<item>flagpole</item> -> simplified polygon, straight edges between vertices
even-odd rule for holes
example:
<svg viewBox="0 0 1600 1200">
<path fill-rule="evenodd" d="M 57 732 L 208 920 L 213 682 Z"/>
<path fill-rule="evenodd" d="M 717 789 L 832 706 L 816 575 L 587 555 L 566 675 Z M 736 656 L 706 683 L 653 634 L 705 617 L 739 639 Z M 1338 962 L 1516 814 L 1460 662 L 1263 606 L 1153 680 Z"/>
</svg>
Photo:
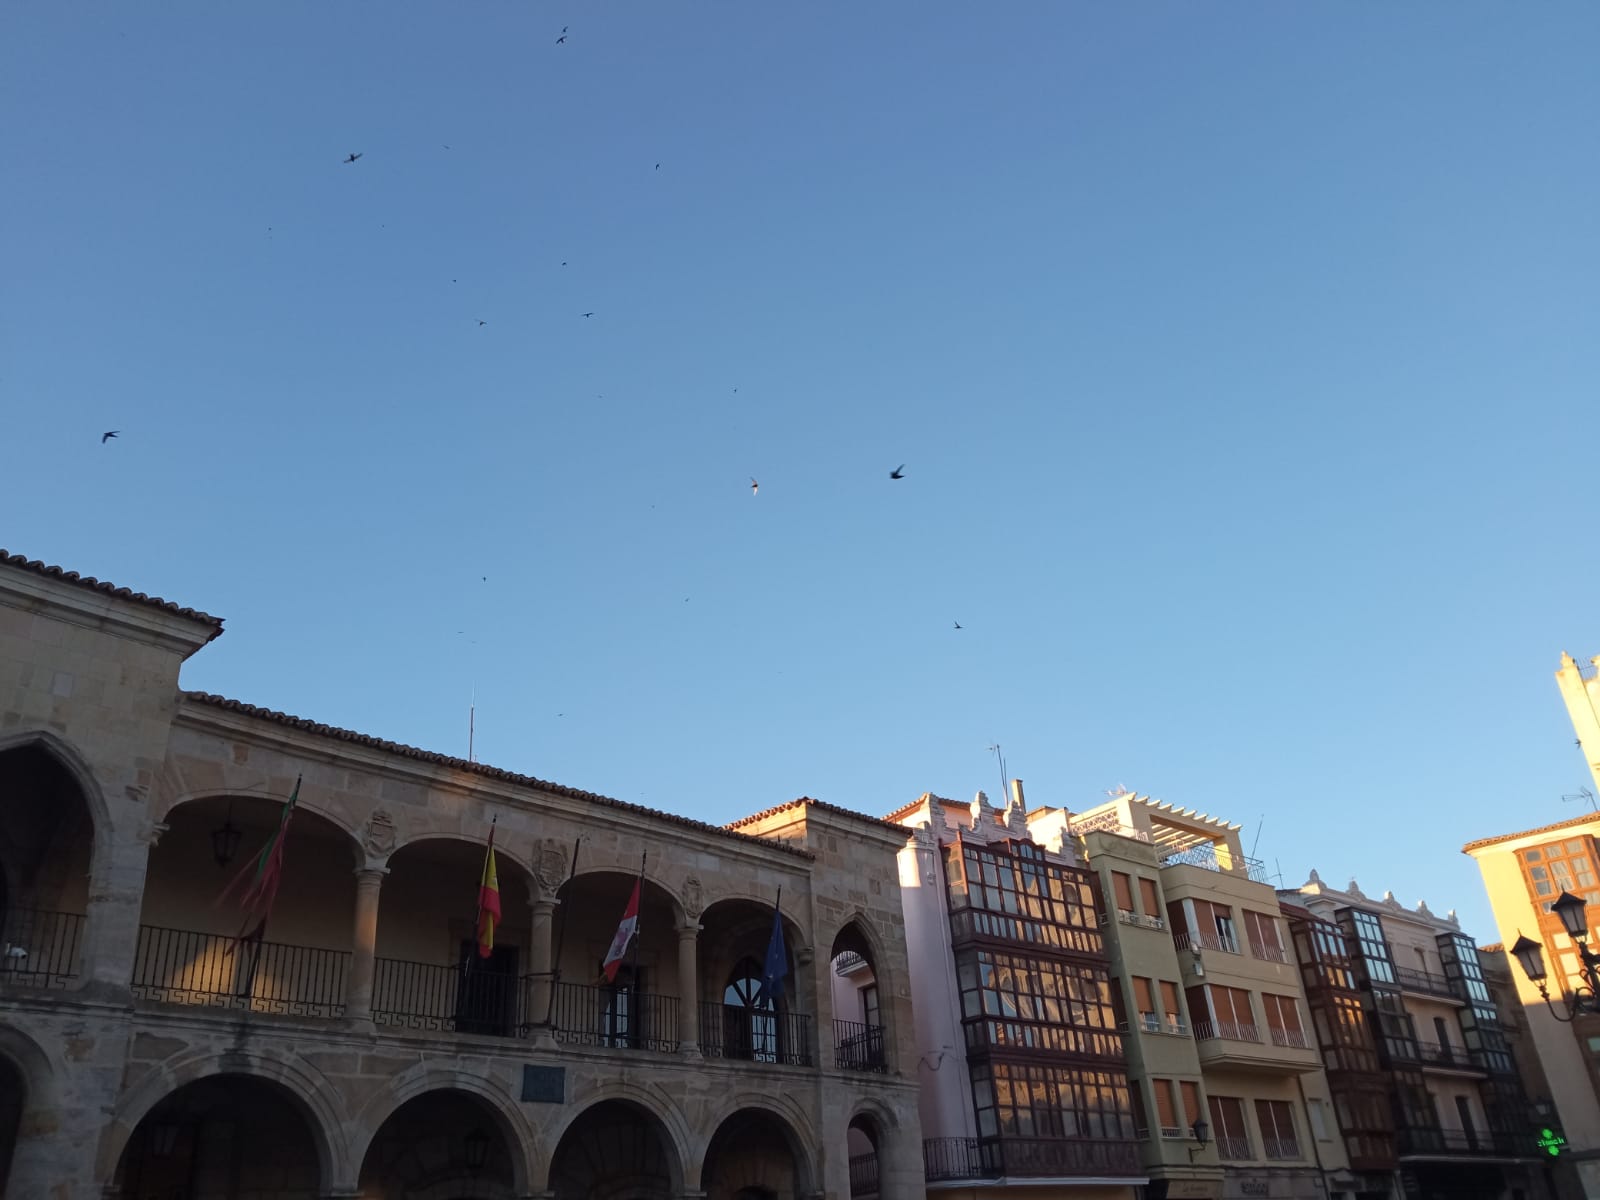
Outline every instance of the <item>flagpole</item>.
<svg viewBox="0 0 1600 1200">
<path fill-rule="evenodd" d="M 242 997 L 251 997 L 261 955 L 263 951 L 268 919 L 276 892 L 278 879 L 271 882 L 271 894 L 267 899 L 261 919 L 257 926 L 253 940 L 255 944 L 252 959 L 243 990 L 238 994 Z M 297 774 L 296 783 L 281 818 L 277 838 L 286 841 L 288 820 L 297 801 L 303 775 Z M 276 862 L 266 868 L 281 874 L 282 856 L 282 845 L 280 840 L 275 851 Z"/>
<path fill-rule="evenodd" d="M 544 1025 L 549 1026 L 552 1020 L 553 1008 L 560 979 L 560 966 L 565 934 L 567 913 L 570 906 L 569 901 L 561 901 L 559 890 L 557 894 L 558 916 L 554 955 L 551 962 L 551 985 Z M 569 875 L 563 890 L 575 877 L 577 862 L 582 839 L 580 834 L 575 841 Z"/>
<path fill-rule="evenodd" d="M 631 987 L 632 999 L 630 1006 L 627 1035 L 630 1045 L 636 1045 L 638 1040 L 637 1030 L 639 1025 L 638 1013 L 640 996 L 638 962 L 639 946 L 642 939 L 642 911 L 644 907 L 644 901 L 642 885 L 645 878 L 645 868 L 648 851 L 642 852 L 639 879 L 640 902 L 633 935 L 633 949 L 630 967 L 632 974 Z"/>
</svg>

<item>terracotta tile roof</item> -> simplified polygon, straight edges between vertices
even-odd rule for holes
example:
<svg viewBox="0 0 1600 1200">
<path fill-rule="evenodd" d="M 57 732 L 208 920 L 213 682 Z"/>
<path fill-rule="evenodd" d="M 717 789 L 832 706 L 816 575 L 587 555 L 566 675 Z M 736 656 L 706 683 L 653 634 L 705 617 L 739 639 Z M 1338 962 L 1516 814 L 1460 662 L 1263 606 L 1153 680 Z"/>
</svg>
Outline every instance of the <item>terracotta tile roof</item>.
<svg viewBox="0 0 1600 1200">
<path fill-rule="evenodd" d="M 825 811 L 891 830 L 900 835 L 906 834 L 905 828 L 888 820 L 878 818 L 807 797 L 802 797 L 737 820 L 724 827 L 731 831 L 800 806 L 814 807 Z"/>
<path fill-rule="evenodd" d="M 332 726 L 204 692 L 182 691 L 183 700 L 293 728 L 300 731 L 495 780 L 536 789 L 547 793 L 584 801 L 634 814 L 645 815 L 706 833 L 750 843 L 808 860 L 816 858 L 812 852 L 776 840 L 735 832 L 732 827 L 723 827 L 471 761 L 437 753 Z"/>
<path fill-rule="evenodd" d="M 946 807 L 970 808 L 970 804 L 929 793 L 924 793 L 915 800 L 888 814 L 883 820 L 890 823 L 898 824 L 898 819 L 914 811 L 930 801 Z"/>
<path fill-rule="evenodd" d="M 1589 824 L 1600 824 L 1600 814 L 1591 813 L 1563 821 L 1527 830 L 1499 835 L 1471 841 L 1462 847 L 1462 852 L 1470 854 L 1473 850 L 1528 836 L 1561 830 Z"/>
<path fill-rule="evenodd" d="M 21 569 L 43 577 L 62 581 L 106 595 L 155 608 L 212 627 L 211 640 L 223 633 L 223 619 L 210 614 L 138 592 L 36 560 L 31 560 L 0 548 L 0 565 Z"/>
</svg>

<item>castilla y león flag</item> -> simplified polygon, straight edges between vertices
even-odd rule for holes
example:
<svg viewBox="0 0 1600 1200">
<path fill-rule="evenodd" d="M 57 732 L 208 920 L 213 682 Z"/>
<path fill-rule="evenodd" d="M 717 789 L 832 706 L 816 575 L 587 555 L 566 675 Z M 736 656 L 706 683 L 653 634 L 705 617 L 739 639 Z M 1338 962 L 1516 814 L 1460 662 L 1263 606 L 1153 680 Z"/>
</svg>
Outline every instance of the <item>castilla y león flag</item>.
<svg viewBox="0 0 1600 1200">
<path fill-rule="evenodd" d="M 603 962 L 604 975 L 608 982 L 614 982 L 617 970 L 627 952 L 630 943 L 637 929 L 641 890 L 641 880 L 636 879 L 624 913 Z"/>
</svg>

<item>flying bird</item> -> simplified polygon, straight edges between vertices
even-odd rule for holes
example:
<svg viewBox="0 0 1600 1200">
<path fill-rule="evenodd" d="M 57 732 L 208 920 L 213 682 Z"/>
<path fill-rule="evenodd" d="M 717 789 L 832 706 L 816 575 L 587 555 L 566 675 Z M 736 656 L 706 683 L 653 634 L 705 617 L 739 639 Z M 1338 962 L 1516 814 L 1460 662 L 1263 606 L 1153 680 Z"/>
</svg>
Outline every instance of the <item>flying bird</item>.
<svg viewBox="0 0 1600 1200">
<path fill-rule="evenodd" d="M 757 480 L 753 477 L 751 477 L 751 486 L 752 494 L 754 495 L 758 494 L 759 486 Z"/>
<path fill-rule="evenodd" d="M 476 322 L 480 328 L 484 326 L 488 323 L 484 320 L 480 319 Z"/>
<path fill-rule="evenodd" d="M 105 444 L 109 440 L 117 437 L 120 431 L 105 431 L 102 436 L 102 444 Z"/>
<path fill-rule="evenodd" d="M 591 318 L 596 313 L 592 312 L 586 312 L 581 315 L 586 318 Z"/>
<path fill-rule="evenodd" d="M 954 623 L 954 630 L 960 630 L 963 628 L 958 621 Z"/>
<path fill-rule="evenodd" d="M 556 45 L 564 44 L 567 40 L 565 34 L 564 34 L 556 39 Z"/>
<path fill-rule="evenodd" d="M 905 464 L 902 464 L 890 473 L 890 478 L 896 480 L 904 478 L 904 468 Z"/>
<path fill-rule="evenodd" d="M 344 161 L 345 164 L 351 164 L 355 162 L 359 159 L 364 156 L 363 153 L 351 153 Z"/>
<path fill-rule="evenodd" d="M 657 162 L 654 169 L 657 171 L 659 171 L 661 163 Z"/>
</svg>

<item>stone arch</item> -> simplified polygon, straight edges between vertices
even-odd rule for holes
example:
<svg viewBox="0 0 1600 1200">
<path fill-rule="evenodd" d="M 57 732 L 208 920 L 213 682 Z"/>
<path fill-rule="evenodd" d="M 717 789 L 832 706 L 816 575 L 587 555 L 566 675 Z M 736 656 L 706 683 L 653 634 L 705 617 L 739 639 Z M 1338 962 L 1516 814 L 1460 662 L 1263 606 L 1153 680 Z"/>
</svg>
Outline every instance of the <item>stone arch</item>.
<svg viewBox="0 0 1600 1200">
<path fill-rule="evenodd" d="M 739 1092 L 723 1109 L 703 1147 L 698 1185 L 710 1200 L 735 1200 L 749 1194 L 769 1196 L 779 1200 L 796 1200 L 821 1189 L 815 1131 L 803 1109 L 790 1096 Z M 764 1138 L 774 1146 L 780 1142 L 790 1153 L 791 1170 L 786 1172 L 770 1147 L 762 1150 L 758 1139 Z"/>
<path fill-rule="evenodd" d="M 431 843 L 462 843 L 475 846 L 481 851 L 486 847 L 488 825 L 481 836 L 474 836 L 458 830 L 434 830 L 412 831 L 411 835 L 397 840 L 395 845 L 385 857 L 385 861 L 392 860 L 403 851 Z M 506 837 L 504 842 L 497 836 L 494 848 L 497 863 L 510 863 L 531 880 L 534 876 L 534 869 L 530 858 L 509 848 L 510 838 Z"/>
<path fill-rule="evenodd" d="M 583 1105 L 551 1133 L 546 1187 L 559 1200 L 637 1200 L 654 1200 L 679 1195 L 685 1187 L 691 1161 L 684 1153 L 686 1141 L 675 1107 L 650 1094 L 660 1091 L 658 1085 L 615 1082 L 592 1091 Z M 610 1154 L 620 1168 L 617 1179 L 590 1179 L 585 1188 L 580 1169 L 595 1159 L 597 1152 Z M 642 1138 L 617 1138 L 619 1124 L 614 1118 L 632 1115 L 643 1121 L 643 1130 L 627 1130 L 623 1132 L 653 1134 L 654 1147 Z M 646 1187 L 638 1175 L 655 1166 L 666 1178 L 653 1180 Z M 565 1160 L 567 1153 L 574 1155 L 577 1179 Z M 596 1145 L 583 1146 L 582 1139 L 593 1136 Z M 660 1164 L 651 1161 L 659 1150 Z"/>
<path fill-rule="evenodd" d="M 103 790 L 89 762 L 72 743 L 49 730 L 30 729 L 0 735 L 0 758 L 11 751 L 36 748 L 64 771 L 75 786 L 84 804 L 91 828 L 89 873 L 91 881 L 103 880 L 109 872 L 114 837 L 112 815 Z"/>
<path fill-rule="evenodd" d="M 347 1124 L 351 1134 L 350 1159 L 358 1175 L 373 1142 L 385 1122 L 409 1102 L 434 1092 L 457 1092 L 474 1098 L 482 1103 L 510 1150 L 515 1190 L 520 1195 L 532 1190 L 531 1182 L 541 1161 L 537 1134 L 511 1096 L 488 1079 L 455 1067 L 422 1063 L 397 1076 L 388 1087 L 375 1094 Z"/>
<path fill-rule="evenodd" d="M 187 1084 L 224 1074 L 261 1080 L 279 1087 L 305 1120 L 317 1153 L 322 1188 L 328 1189 L 353 1176 L 342 1131 L 344 1103 L 328 1079 L 313 1067 L 288 1057 L 270 1056 L 237 1050 L 193 1054 L 152 1069 L 123 1094 L 101 1134 L 97 1156 L 97 1176 L 111 1179 L 138 1123 L 161 1101 Z"/>
<path fill-rule="evenodd" d="M 254 800 L 266 803 L 281 803 L 287 800 L 288 794 L 267 793 L 236 787 L 209 787 L 204 789 L 183 792 L 157 807 L 153 806 L 152 819 L 158 823 L 167 824 L 175 811 L 197 803 L 216 800 Z M 318 802 L 314 788 L 309 791 L 303 787 L 295 808 L 312 814 L 344 835 L 348 840 L 357 866 L 366 858 L 359 831 L 351 827 L 344 814 Z"/>
<path fill-rule="evenodd" d="M 586 865 L 570 877 L 562 880 L 555 893 L 558 900 L 578 890 L 586 881 L 591 884 L 601 877 L 637 878 L 639 873 L 637 864 L 604 865 L 591 863 Z M 666 879 L 653 874 L 647 869 L 644 875 L 644 890 L 642 898 L 647 899 L 653 893 L 663 898 L 671 908 L 674 927 L 681 926 L 690 920 L 679 888 Z"/>
<path fill-rule="evenodd" d="M 797 912 L 796 901 L 780 899 L 780 911 L 784 921 L 785 934 L 791 954 L 797 955 L 814 950 L 808 918 Z M 736 888 L 729 890 L 718 890 L 716 895 L 707 897 L 700 919 L 701 923 L 718 907 L 734 902 L 745 902 L 765 909 L 769 918 L 773 907 L 774 895 L 764 895 L 752 889 Z M 787 902 L 790 907 L 782 907 Z"/>
<path fill-rule="evenodd" d="M 29 1035 L 13 1027 L 0 1024 L 0 1191 L 6 1187 L 14 1153 L 26 1115 L 32 1110 L 48 1109 L 53 1106 L 55 1095 L 55 1070 L 48 1053 Z M 9 1075 L 15 1075 L 15 1083 L 8 1079 Z"/>
<path fill-rule="evenodd" d="M 683 1117 L 677 1100 L 658 1083 L 650 1079 L 636 1078 L 628 1081 L 612 1080 L 585 1089 L 573 1098 L 568 1116 L 547 1129 L 544 1168 L 548 1169 L 561 1139 L 585 1111 L 609 1100 L 627 1101 L 645 1112 L 658 1123 L 667 1136 L 668 1148 L 677 1160 L 680 1173 L 687 1176 L 692 1157 L 689 1150 L 696 1147 L 696 1139 Z"/>
<path fill-rule="evenodd" d="M 862 910 L 855 910 L 839 923 L 829 944 L 828 961 L 829 998 L 835 1041 L 835 1065 L 848 1069 L 882 1071 L 894 1067 L 894 1047 L 897 1033 L 894 1009 L 895 979 L 885 962 L 883 937 L 869 917 Z"/>
</svg>

